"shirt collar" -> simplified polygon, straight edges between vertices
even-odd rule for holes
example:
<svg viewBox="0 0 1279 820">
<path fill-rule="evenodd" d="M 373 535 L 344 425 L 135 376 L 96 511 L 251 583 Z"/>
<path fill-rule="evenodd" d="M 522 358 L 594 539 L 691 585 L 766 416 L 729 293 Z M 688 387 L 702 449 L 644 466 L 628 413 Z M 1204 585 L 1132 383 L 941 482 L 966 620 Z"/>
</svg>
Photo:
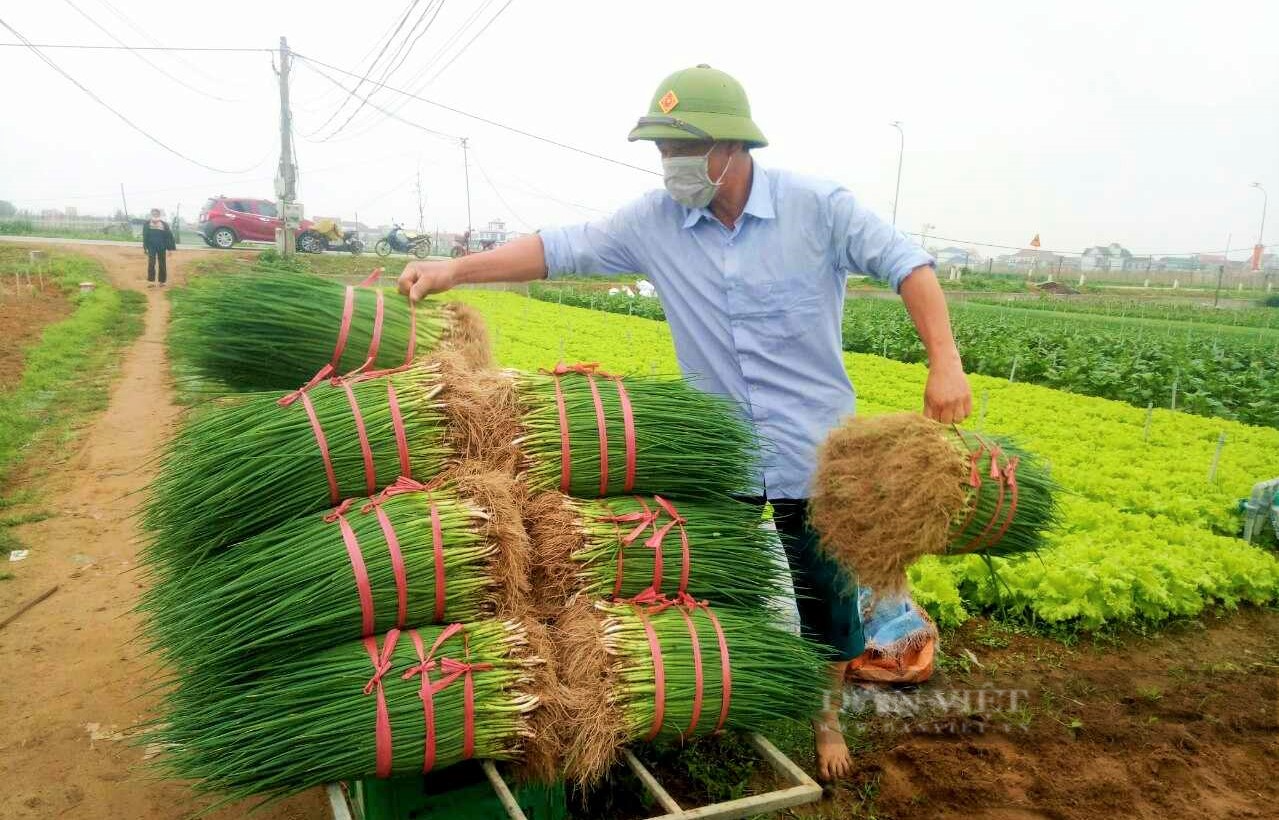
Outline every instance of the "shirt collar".
<svg viewBox="0 0 1279 820">
<path fill-rule="evenodd" d="M 753 165 L 751 190 L 742 215 L 750 215 L 760 219 L 772 219 L 776 216 L 773 201 L 770 178 L 765 169 L 752 159 Z M 686 216 L 683 225 L 685 229 L 693 227 L 703 218 L 710 220 L 715 218 L 708 207 L 700 208 L 686 209 Z"/>
</svg>

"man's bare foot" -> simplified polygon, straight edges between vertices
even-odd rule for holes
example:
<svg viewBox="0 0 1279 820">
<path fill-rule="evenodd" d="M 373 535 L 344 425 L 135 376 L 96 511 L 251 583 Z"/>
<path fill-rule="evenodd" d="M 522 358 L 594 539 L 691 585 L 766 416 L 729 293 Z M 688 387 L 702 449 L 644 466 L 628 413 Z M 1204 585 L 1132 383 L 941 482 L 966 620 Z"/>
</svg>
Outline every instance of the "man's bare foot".
<svg viewBox="0 0 1279 820">
<path fill-rule="evenodd" d="M 852 759 L 844 737 L 840 728 L 838 712 L 828 711 L 822 713 L 813 723 L 815 738 L 818 775 L 821 780 L 829 781 L 848 776 L 852 773 Z"/>
</svg>

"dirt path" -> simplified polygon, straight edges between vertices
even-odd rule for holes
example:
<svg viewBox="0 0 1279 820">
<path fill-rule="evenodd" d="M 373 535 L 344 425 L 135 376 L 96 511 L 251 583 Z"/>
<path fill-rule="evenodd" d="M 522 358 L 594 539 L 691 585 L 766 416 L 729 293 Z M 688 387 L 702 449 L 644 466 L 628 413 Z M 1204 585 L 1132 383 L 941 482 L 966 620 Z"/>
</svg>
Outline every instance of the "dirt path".
<svg viewBox="0 0 1279 820">
<path fill-rule="evenodd" d="M 147 691 L 151 675 L 134 637 L 138 621 L 130 612 L 143 585 L 135 570 L 140 537 L 134 516 L 152 472 L 148 460 L 168 438 L 180 412 L 174 404 L 163 340 L 170 308 L 162 290 L 149 290 L 144 334 L 126 353 L 106 411 L 83 434 L 60 471 L 52 472 L 38 490 L 37 508 L 55 514 L 50 519 L 13 530 L 30 548 L 30 558 L 11 567 L 16 577 L 0 586 L 0 617 L 57 584 L 59 591 L 0 631 L 0 697 L 4 724 L 0 733 L 0 818 L 123 818 L 152 820 L 187 816 L 196 806 L 186 785 L 156 779 L 127 734 L 155 700 Z M 145 260 L 139 248 L 68 247 L 100 260 L 117 287 L 145 288 Z M 325 817 L 323 795 L 317 790 L 253 815 L 264 820 Z M 170 281 L 184 282 L 183 266 L 201 254 L 180 251 L 169 258 Z M 226 819 L 244 817 L 247 807 L 240 804 L 209 816 Z"/>
</svg>

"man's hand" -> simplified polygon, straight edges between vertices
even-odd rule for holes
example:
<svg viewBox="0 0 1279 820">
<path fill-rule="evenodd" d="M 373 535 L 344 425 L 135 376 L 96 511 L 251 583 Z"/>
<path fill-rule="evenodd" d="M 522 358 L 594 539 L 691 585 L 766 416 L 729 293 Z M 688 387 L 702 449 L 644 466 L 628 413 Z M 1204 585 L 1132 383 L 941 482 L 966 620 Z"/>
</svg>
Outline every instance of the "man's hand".
<svg viewBox="0 0 1279 820">
<path fill-rule="evenodd" d="M 972 408 L 971 390 L 961 364 L 957 361 L 930 366 L 924 397 L 924 414 L 929 418 L 947 424 L 961 422 L 971 414 Z"/>
<path fill-rule="evenodd" d="M 458 283 L 456 262 L 451 261 L 415 261 L 407 264 L 398 280 L 398 291 L 408 296 L 412 302 L 416 302 L 429 295 L 449 290 Z"/>
</svg>

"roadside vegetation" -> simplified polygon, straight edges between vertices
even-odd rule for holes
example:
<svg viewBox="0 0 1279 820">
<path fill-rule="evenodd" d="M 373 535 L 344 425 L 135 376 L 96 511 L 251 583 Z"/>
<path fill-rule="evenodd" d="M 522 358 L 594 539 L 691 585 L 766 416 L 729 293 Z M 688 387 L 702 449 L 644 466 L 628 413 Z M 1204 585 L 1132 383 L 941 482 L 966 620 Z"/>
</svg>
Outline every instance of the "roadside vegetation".
<svg viewBox="0 0 1279 820">
<path fill-rule="evenodd" d="M 45 327 L 38 340 L 24 351 L 21 377 L 0 395 L 0 495 L 23 463 L 56 459 L 92 415 L 106 407 L 109 384 L 114 376 L 121 349 L 140 334 L 146 299 L 141 293 L 112 288 L 97 263 L 80 256 L 54 253 L 33 267 L 24 248 L 0 248 L 0 276 L 7 290 L 21 286 L 24 278 L 41 276 L 65 292 L 75 308 L 69 317 Z M 79 291 L 80 282 L 94 282 L 95 288 L 85 294 Z"/>
</svg>

